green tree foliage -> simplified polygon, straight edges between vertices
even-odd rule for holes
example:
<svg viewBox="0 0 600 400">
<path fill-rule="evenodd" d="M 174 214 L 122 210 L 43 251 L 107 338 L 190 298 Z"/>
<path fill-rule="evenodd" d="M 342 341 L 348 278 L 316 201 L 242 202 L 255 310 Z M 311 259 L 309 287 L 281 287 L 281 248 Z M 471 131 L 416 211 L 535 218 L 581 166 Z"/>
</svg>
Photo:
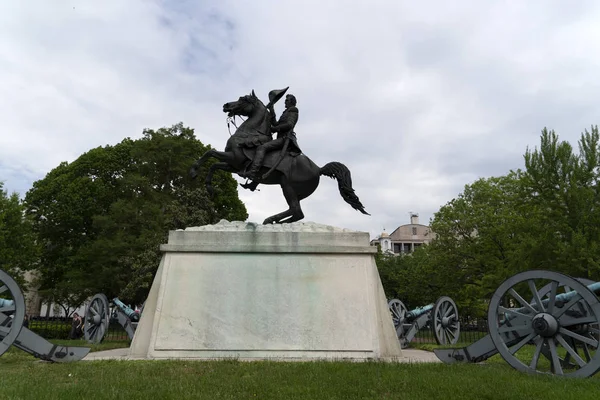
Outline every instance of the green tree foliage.
<svg viewBox="0 0 600 400">
<path fill-rule="evenodd" d="M 428 271 L 431 265 L 429 262 L 429 254 L 425 248 L 421 247 L 410 255 L 405 255 L 397 256 L 379 252 L 376 256 L 376 262 L 384 290 L 388 299 L 396 298 L 401 300 L 410 309 L 426 305 L 436 300 L 437 284 L 431 279 L 431 275 Z"/>
<path fill-rule="evenodd" d="M 595 280 L 600 280 L 599 258 L 600 254 L 600 199 L 599 172 L 600 162 L 599 133 L 597 127 L 592 127 L 590 131 L 585 131 L 581 136 L 579 142 L 579 154 L 575 153 L 569 142 L 559 141 L 556 132 L 543 129 L 540 148 L 532 151 L 528 149 L 525 155 L 526 172 L 523 177 L 525 195 L 529 202 L 530 208 L 538 211 L 540 232 L 535 254 L 540 268 L 555 270 L 577 277 L 583 277 Z"/>
<path fill-rule="evenodd" d="M 443 294 L 450 296 L 459 304 L 473 313 L 480 312 L 481 299 L 488 299 L 502 281 L 517 272 L 529 268 L 532 261 L 527 249 L 530 241 L 530 224 L 535 223 L 535 215 L 530 212 L 527 202 L 521 197 L 521 183 L 519 173 L 512 172 L 506 176 L 480 179 L 465 187 L 464 192 L 444 206 L 435 215 L 430 229 L 436 234 L 436 238 L 426 250 L 433 267 L 426 265 L 436 287 L 443 290 Z"/>
<path fill-rule="evenodd" d="M 398 297 L 398 288 L 396 284 L 398 281 L 398 275 L 402 272 L 402 267 L 399 262 L 399 258 L 393 256 L 382 252 L 381 247 L 378 243 L 377 246 L 377 252 L 375 256 L 375 260 L 383 287 L 387 298 L 389 299 Z"/>
<path fill-rule="evenodd" d="M 71 163 L 62 163 L 43 179 L 36 182 L 26 196 L 28 214 L 32 216 L 42 246 L 40 291 L 53 300 L 78 304 L 91 294 L 102 292 L 109 296 L 119 296 L 128 302 L 144 301 L 161 257 L 159 245 L 166 242 L 168 230 L 217 222 L 221 219 L 246 220 L 247 212 L 237 193 L 237 183 L 230 174 L 217 172 L 214 177 L 215 197 L 209 198 L 201 180 L 191 180 L 188 171 L 193 162 L 210 148 L 197 140 L 192 129 L 185 127 L 181 123 L 171 127 L 144 131 L 142 138 L 135 140 L 128 138 L 116 145 L 92 149 Z M 207 173 L 208 164 L 201 173 Z"/>
<path fill-rule="evenodd" d="M 25 215 L 25 208 L 19 198 L 17 193 L 8 194 L 3 188 L 3 183 L 0 181 L 0 269 L 4 270 L 19 283 L 23 290 L 27 287 L 24 278 L 24 272 L 33 269 L 36 265 L 38 254 L 38 248 L 36 245 L 32 222 L 30 218 Z"/>
<path fill-rule="evenodd" d="M 482 312 L 480 299 L 489 297 L 501 281 L 516 272 L 522 265 L 522 249 L 523 237 L 527 235 L 526 207 L 520 196 L 519 175 L 513 172 L 505 177 L 480 179 L 465 187 L 463 193 L 443 206 L 435 215 L 430 227 L 436 236 L 430 245 L 419 248 L 411 255 L 384 257 L 378 264 L 379 269 L 384 271 L 389 294 L 394 294 L 410 307 L 422 306 L 433 302 L 442 295 L 451 296 L 463 310 L 469 310 L 470 315 Z"/>
<path fill-rule="evenodd" d="M 378 263 L 388 296 L 395 295 L 413 307 L 433 302 L 440 295 L 450 295 L 464 311 L 472 315 L 484 315 L 487 301 L 503 280 L 519 272 L 532 269 L 543 269 L 561 272 L 572 276 L 600 280 L 600 188 L 598 184 L 600 165 L 600 137 L 596 126 L 580 135 L 578 154 L 568 142 L 559 141 L 556 132 L 545 129 L 541 133 L 539 149 L 526 149 L 524 170 L 510 171 L 506 176 L 483 178 L 465 186 L 462 193 L 442 207 L 434 216 L 431 227 L 436 237 L 429 246 L 425 246 L 410 256 L 390 258 L 379 256 Z"/>
</svg>

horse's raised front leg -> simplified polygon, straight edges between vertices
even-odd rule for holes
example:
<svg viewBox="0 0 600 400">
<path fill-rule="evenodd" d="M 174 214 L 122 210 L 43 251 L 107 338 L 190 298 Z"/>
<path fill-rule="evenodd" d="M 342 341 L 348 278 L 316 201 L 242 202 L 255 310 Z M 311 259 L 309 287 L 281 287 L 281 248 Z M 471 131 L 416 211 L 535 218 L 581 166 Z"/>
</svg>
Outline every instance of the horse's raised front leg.
<svg viewBox="0 0 600 400">
<path fill-rule="evenodd" d="M 272 216 L 264 220 L 263 224 L 282 223 L 289 223 L 297 221 L 303 219 L 304 215 L 302 211 L 300 206 L 300 202 L 296 193 L 292 186 L 284 179 L 281 184 L 282 190 L 287 203 L 290 208 L 283 212 Z"/>
<path fill-rule="evenodd" d="M 230 164 L 234 162 L 235 156 L 233 152 L 222 152 L 212 149 L 210 149 L 201 156 L 192 166 L 189 172 L 192 178 L 195 179 L 198 173 L 198 169 L 210 158 L 215 158 L 223 162 Z"/>
<path fill-rule="evenodd" d="M 191 167 L 189 172 L 193 180 L 197 177 L 198 173 L 197 171 L 208 158 L 213 157 L 212 152 L 215 150 L 211 149 L 210 149 L 201 156 Z"/>
<path fill-rule="evenodd" d="M 211 198 L 214 194 L 214 189 L 212 185 L 212 181 L 213 175 L 216 170 L 222 170 L 228 172 L 237 172 L 234 168 L 228 164 L 224 162 L 220 162 L 214 164 L 210 167 L 205 179 L 206 190 Z"/>
</svg>

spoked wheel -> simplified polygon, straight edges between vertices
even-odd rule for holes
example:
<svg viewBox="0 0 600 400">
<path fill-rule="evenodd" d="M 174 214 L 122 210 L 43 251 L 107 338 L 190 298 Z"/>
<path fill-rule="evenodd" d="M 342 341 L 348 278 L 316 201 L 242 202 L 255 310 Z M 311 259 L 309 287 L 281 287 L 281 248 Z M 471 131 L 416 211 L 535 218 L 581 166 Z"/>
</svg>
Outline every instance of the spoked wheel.
<svg viewBox="0 0 600 400">
<path fill-rule="evenodd" d="M 408 311 L 406 307 L 400 300 L 396 299 L 389 300 L 388 306 L 391 313 L 393 322 L 395 327 L 399 326 L 405 321 L 405 316 Z"/>
<path fill-rule="evenodd" d="M 18 336 L 22 328 L 25 314 L 25 304 L 23 295 L 18 285 L 14 279 L 4 271 L 0 269 L 0 356 L 5 353 Z"/>
<path fill-rule="evenodd" d="M 460 323 L 458 317 L 458 312 L 456 304 L 450 297 L 442 296 L 436 302 L 433 309 L 433 324 L 436 342 L 440 345 L 453 345 L 458 342 L 460 333 Z"/>
<path fill-rule="evenodd" d="M 405 339 L 404 323 L 406 319 L 406 314 L 408 311 L 407 307 L 398 299 L 393 299 L 388 302 L 388 306 L 392 316 L 392 318 L 396 332 L 402 346 L 406 346 Z"/>
<path fill-rule="evenodd" d="M 589 349 L 587 348 L 587 344 L 584 343 L 584 347 L 580 348 L 578 347 L 582 344 L 571 339 L 567 341 L 573 348 L 583 352 L 586 358 L 586 360 L 590 358 Z M 574 367 L 574 361 L 568 352 L 565 357 L 559 357 L 559 360 L 563 369 L 566 367 Z M 589 316 L 589 312 L 584 301 L 580 301 L 573 308 L 579 311 L 581 316 Z M 600 326 L 596 323 L 588 324 L 586 328 L 596 339 L 600 338 L 598 336 Z M 549 283 L 539 290 L 539 294 L 542 299 L 550 292 L 553 284 Z M 588 286 L 595 283 L 594 281 L 584 278 L 576 278 L 576 280 L 585 285 Z M 564 285 L 564 292 L 569 292 L 573 290 L 568 285 Z M 548 358 L 548 353 L 544 347 L 541 352 Z M 534 303 L 535 299 L 532 299 L 530 303 Z"/>
<path fill-rule="evenodd" d="M 91 343 L 101 343 L 109 326 L 110 314 L 109 303 L 107 297 L 103 294 L 97 294 L 92 299 L 85 312 L 84 329 L 84 336 L 86 340 Z"/>
<path fill-rule="evenodd" d="M 575 279 L 559 273 L 548 271 L 527 271 L 516 275 L 505 281 L 496 291 L 491 299 L 488 311 L 488 329 L 494 345 L 502 357 L 517 370 L 532 373 L 547 373 L 566 376 L 590 377 L 600 369 L 600 357 L 597 325 L 600 320 L 600 302 L 594 293 L 583 284 Z M 541 292 L 545 285 L 550 285 L 548 291 Z M 529 297 L 534 301 L 528 302 Z"/>
</svg>

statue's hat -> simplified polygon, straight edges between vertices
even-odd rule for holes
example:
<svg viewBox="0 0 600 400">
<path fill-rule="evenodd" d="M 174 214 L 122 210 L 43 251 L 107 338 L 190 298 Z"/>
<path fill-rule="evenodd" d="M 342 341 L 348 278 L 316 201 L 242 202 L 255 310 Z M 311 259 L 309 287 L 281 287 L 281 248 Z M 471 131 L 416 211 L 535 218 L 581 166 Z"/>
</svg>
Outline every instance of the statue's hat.
<svg viewBox="0 0 600 400">
<path fill-rule="evenodd" d="M 289 86 L 285 88 L 278 90 L 271 90 L 268 95 L 270 104 L 273 105 L 279 100 L 280 100 L 287 91 L 289 88 Z"/>
</svg>

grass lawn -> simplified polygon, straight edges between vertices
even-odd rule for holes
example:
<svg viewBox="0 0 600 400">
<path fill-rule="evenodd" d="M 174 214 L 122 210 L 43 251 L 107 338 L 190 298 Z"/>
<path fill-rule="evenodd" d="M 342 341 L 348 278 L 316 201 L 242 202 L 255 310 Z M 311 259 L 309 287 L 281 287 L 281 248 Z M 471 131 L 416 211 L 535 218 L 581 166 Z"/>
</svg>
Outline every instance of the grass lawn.
<svg viewBox="0 0 600 400">
<path fill-rule="evenodd" d="M 395 364 L 379 362 L 354 363 L 344 362 L 307 362 L 303 363 L 216 361 L 205 362 L 179 361 L 101 361 L 54 364 L 41 362 L 16 348 L 12 348 L 0 358 L 0 399 L 266 399 L 487 399 L 597 399 L 600 395 L 600 376 L 584 379 L 568 379 L 549 376 L 530 376 L 514 370 L 496 355 L 484 365 L 457 364 Z M 95 351 L 128 346 L 128 341 L 104 343 L 93 347 Z M 61 344 L 87 345 L 82 342 L 68 341 L 55 341 Z"/>
</svg>

